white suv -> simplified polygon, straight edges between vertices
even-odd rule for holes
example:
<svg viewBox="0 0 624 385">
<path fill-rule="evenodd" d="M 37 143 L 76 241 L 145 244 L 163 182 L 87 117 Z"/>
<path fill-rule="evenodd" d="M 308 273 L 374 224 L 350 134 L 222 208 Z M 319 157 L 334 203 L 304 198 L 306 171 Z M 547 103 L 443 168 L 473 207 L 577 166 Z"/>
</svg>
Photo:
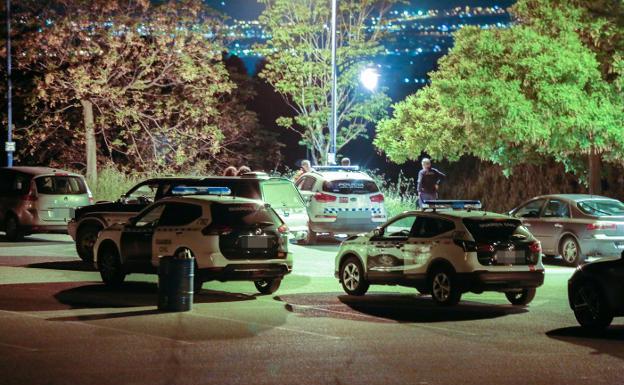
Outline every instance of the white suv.
<svg viewBox="0 0 624 385">
<path fill-rule="evenodd" d="M 296 185 L 307 204 L 309 223 L 307 242 L 312 243 L 316 242 L 317 233 L 342 234 L 357 234 L 369 231 L 388 220 L 384 204 L 384 197 L 374 180 L 364 172 L 360 172 L 356 166 L 346 167 L 316 167 L 315 170 L 304 174 L 296 181 Z"/>
<path fill-rule="evenodd" d="M 363 295 L 368 289 L 370 284 L 400 285 L 417 288 L 421 293 L 431 294 L 435 302 L 442 305 L 452 305 L 458 303 L 463 292 L 501 291 L 513 305 L 526 305 L 534 298 L 537 287 L 543 284 L 544 272 L 540 242 L 516 218 L 489 212 L 469 210 L 434 210 L 432 211 L 411 211 L 398 215 L 379 228 L 365 235 L 348 238 L 341 246 L 335 260 L 335 274 L 348 295 Z M 440 206 L 456 205 L 458 201 L 435 201 L 429 205 Z"/>
</svg>

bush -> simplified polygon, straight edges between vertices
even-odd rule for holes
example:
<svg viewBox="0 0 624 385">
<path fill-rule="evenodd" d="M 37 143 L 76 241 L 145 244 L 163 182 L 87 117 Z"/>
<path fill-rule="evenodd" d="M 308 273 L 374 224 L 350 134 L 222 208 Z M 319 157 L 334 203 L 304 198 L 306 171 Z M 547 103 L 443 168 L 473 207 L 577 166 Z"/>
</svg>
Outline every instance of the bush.
<svg viewBox="0 0 624 385">
<path fill-rule="evenodd" d="M 417 209 L 418 196 L 416 190 L 416 181 L 412 178 L 406 177 L 402 171 L 399 173 L 396 184 L 385 177 L 385 175 L 377 170 L 367 170 L 366 172 L 375 180 L 379 187 L 385 198 L 385 205 L 388 216 L 390 218 L 403 212 Z"/>
</svg>

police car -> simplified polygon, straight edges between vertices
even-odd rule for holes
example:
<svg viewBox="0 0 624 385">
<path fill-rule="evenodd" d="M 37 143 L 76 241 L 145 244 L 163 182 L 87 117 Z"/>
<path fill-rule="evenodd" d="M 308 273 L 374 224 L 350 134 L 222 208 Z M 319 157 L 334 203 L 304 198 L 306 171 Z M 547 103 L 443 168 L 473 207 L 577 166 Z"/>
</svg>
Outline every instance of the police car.
<svg viewBox="0 0 624 385">
<path fill-rule="evenodd" d="M 349 237 L 341 246 L 335 260 L 335 273 L 347 295 L 364 295 L 371 284 L 400 285 L 418 288 L 421 293 L 430 294 L 435 302 L 441 305 L 456 305 L 464 292 L 481 293 L 485 291 L 502 291 L 513 305 L 526 305 L 534 298 L 537 288 L 543 284 L 544 276 L 541 245 L 522 224 L 518 219 L 509 216 L 477 210 L 481 208 L 480 201 L 438 201 L 425 201 L 424 211 L 409 211 L 394 217 L 382 226 L 364 235 Z"/>
<path fill-rule="evenodd" d="M 316 243 L 317 233 L 342 234 L 357 234 L 371 230 L 388 220 L 384 204 L 384 197 L 374 180 L 356 166 L 315 166 L 314 170 L 302 175 L 295 184 L 306 201 L 309 219 L 309 227 L 307 237 L 307 243 Z"/>
<path fill-rule="evenodd" d="M 222 281 L 235 280 L 253 281 L 258 291 L 264 294 L 273 293 L 279 288 L 282 278 L 292 270 L 292 256 L 288 249 L 288 229 L 270 206 L 261 201 L 229 196 L 230 190 L 222 187 L 178 187 L 173 192 L 179 196 L 164 198 L 150 205 L 126 223 L 117 223 L 101 231 L 94 246 L 94 262 L 105 284 L 115 286 L 123 282 L 128 273 L 156 273 L 160 256 L 193 255 L 196 261 L 195 290 L 199 290 L 203 281 L 216 280 Z"/>
</svg>

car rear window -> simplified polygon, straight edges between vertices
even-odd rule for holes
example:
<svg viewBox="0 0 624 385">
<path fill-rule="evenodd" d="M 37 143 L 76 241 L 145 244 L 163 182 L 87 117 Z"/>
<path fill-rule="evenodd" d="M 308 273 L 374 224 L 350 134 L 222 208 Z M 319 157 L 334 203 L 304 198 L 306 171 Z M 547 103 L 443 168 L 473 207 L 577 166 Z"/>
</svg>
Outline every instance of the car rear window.
<svg viewBox="0 0 624 385">
<path fill-rule="evenodd" d="M 57 195 L 65 195 L 86 194 L 86 186 L 82 178 L 74 176 L 43 176 L 35 178 L 38 193 L 42 194 Z"/>
<path fill-rule="evenodd" d="M 590 215 L 599 216 L 624 216 L 624 203 L 617 200 L 611 200 L 604 199 L 600 200 L 590 200 L 582 201 L 577 203 L 578 208 L 583 212 Z"/>
<path fill-rule="evenodd" d="M 261 183 L 262 196 L 263 196 L 265 202 L 269 203 L 272 207 L 276 207 L 299 208 L 304 207 L 304 204 L 299 193 L 291 182 L 286 181 L 282 182 L 265 182 Z"/>
<path fill-rule="evenodd" d="M 211 206 L 212 225 L 224 225 L 236 228 L 252 226 L 261 223 L 270 223 L 278 226 L 282 224 L 281 220 L 275 212 L 270 207 L 254 204 L 229 204 L 213 203 Z"/>
<path fill-rule="evenodd" d="M 527 237 L 529 233 L 524 230 L 521 222 L 519 220 L 507 219 L 486 219 L 464 218 L 463 223 L 472 235 L 476 242 L 483 242 L 506 241 L 518 236 Z"/>
<path fill-rule="evenodd" d="M 375 182 L 369 180 L 351 179 L 346 179 L 342 180 L 338 180 L 328 181 L 324 182 L 323 187 L 323 191 L 338 194 L 366 194 L 375 193 L 379 191 L 379 189 Z"/>
</svg>

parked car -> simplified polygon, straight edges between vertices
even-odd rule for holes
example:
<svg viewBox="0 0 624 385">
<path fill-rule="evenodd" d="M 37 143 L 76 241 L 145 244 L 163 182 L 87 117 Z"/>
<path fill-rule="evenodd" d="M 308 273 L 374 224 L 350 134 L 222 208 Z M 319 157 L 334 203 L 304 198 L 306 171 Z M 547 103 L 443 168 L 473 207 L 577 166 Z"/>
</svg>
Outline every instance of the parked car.
<svg viewBox="0 0 624 385">
<path fill-rule="evenodd" d="M 543 285 L 544 273 L 540 244 L 519 220 L 506 215 L 474 210 L 480 207 L 480 203 L 471 201 L 428 201 L 428 209 L 424 211 L 409 211 L 394 217 L 380 227 L 364 235 L 350 237 L 342 243 L 335 260 L 335 273 L 347 295 L 364 295 L 371 284 L 398 285 L 414 287 L 422 293 L 431 294 L 434 301 L 441 305 L 453 305 L 458 303 L 465 292 L 501 291 L 513 305 L 527 305 L 535 296 L 537 287 Z"/>
<path fill-rule="evenodd" d="M 321 167 L 317 166 L 314 170 L 303 174 L 295 183 L 307 203 L 307 208 L 309 220 L 307 243 L 316 243 L 318 233 L 339 234 L 345 234 L 352 235 L 369 231 L 388 220 L 384 204 L 384 197 L 374 180 L 355 166 L 337 166 Z"/>
<path fill-rule="evenodd" d="M 602 329 L 607 327 L 611 324 L 613 317 L 624 316 L 624 251 L 619 259 L 605 259 L 580 266 L 571 277 L 568 283 L 568 291 L 569 303 L 580 326 L 591 329 Z"/>
<path fill-rule="evenodd" d="M 45 167 L 21 167 L 0 168 L 0 227 L 6 234 L 6 238 L 11 241 L 18 241 L 24 236 L 36 233 L 67 233 L 67 221 L 71 218 L 74 208 L 92 203 L 92 195 L 82 175 L 62 170 Z"/>
<path fill-rule="evenodd" d="M 282 278 L 292 270 L 292 256 L 288 249 L 287 227 L 271 207 L 261 201 L 222 195 L 212 195 L 167 197 L 149 206 L 125 224 L 117 223 L 101 231 L 94 246 L 96 267 L 100 271 L 102 279 L 107 285 L 115 286 L 121 284 L 128 273 L 155 273 L 159 264 L 159 257 L 167 255 L 193 255 L 196 259 L 195 289 L 199 290 L 203 281 L 214 280 L 224 281 L 235 280 L 253 281 L 258 291 L 265 294 L 273 293 L 279 288 Z M 182 188 L 183 193 L 190 192 Z"/>
<path fill-rule="evenodd" d="M 290 180 L 279 177 L 270 177 L 263 173 L 249 173 L 239 177 L 222 177 L 218 176 L 200 177 L 173 177 L 153 178 L 142 182 L 133 187 L 118 200 L 114 202 L 102 202 L 76 210 L 75 218 L 68 223 L 68 232 L 75 241 L 78 254 L 84 261 L 91 261 L 93 257 L 93 248 L 98 232 L 116 222 L 124 222 L 152 203 L 165 197 L 176 195 L 174 189 L 185 187 L 203 186 L 228 187 L 234 196 L 252 199 L 259 199 L 269 203 L 288 226 L 290 234 L 298 239 L 306 237 L 307 231 L 308 216 L 301 196 Z"/>
<path fill-rule="evenodd" d="M 553 256 L 560 255 L 568 266 L 576 266 L 585 260 L 587 256 L 606 257 L 617 257 L 624 249 L 624 204 L 618 200 L 602 196 L 578 194 L 556 194 L 536 197 L 522 204 L 510 212 L 511 215 L 522 220 L 523 224 L 528 227 L 535 237 L 540 240 L 545 254 Z"/>
</svg>

